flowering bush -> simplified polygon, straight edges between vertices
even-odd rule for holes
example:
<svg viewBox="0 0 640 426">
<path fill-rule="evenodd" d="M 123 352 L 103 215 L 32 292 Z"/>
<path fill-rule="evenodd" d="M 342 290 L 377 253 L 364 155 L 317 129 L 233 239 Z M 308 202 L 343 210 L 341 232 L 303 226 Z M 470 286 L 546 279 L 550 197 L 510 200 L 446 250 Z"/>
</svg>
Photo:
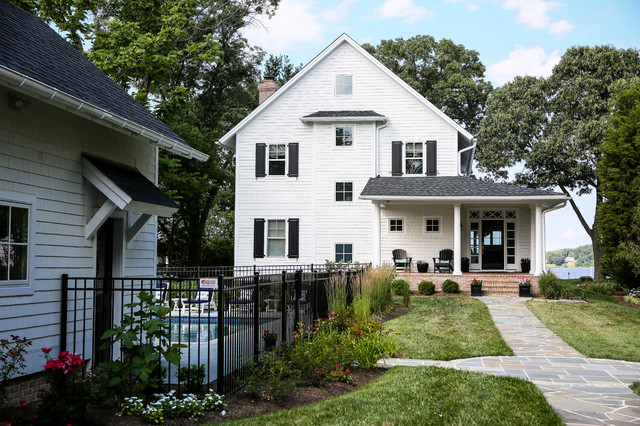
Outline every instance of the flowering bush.
<svg viewBox="0 0 640 426">
<path fill-rule="evenodd" d="M 531 282 L 530 279 L 520 279 L 518 283 L 520 287 L 529 287 L 531 286 Z"/>
<path fill-rule="evenodd" d="M 53 359 L 49 358 L 49 353 L 52 348 L 41 348 L 47 359 L 47 362 L 44 368 L 44 372 L 51 371 L 59 371 L 63 374 L 66 375 L 72 372 L 74 368 L 82 366 L 85 362 L 81 357 L 68 351 L 59 352 L 58 358 Z"/>
<path fill-rule="evenodd" d="M 471 282 L 470 284 L 473 285 L 482 285 L 482 280 L 474 278 Z"/>
<path fill-rule="evenodd" d="M 640 305 L 640 289 L 636 288 L 635 289 L 631 289 L 628 294 L 624 297 L 624 300 L 628 303 L 633 304 Z"/>
<path fill-rule="evenodd" d="M 3 395 L 5 382 L 25 368 L 25 364 L 24 355 L 27 351 L 27 347 L 31 346 L 32 342 L 25 337 L 21 337 L 14 335 L 10 335 L 10 340 L 4 338 L 0 339 L 0 386 L 3 386 L 0 390 L 0 397 Z"/>
<path fill-rule="evenodd" d="M 121 414 L 127 416 L 142 416 L 146 422 L 156 424 L 163 423 L 165 418 L 189 418 L 202 416 L 205 411 L 223 411 L 224 405 L 224 397 L 214 393 L 210 388 L 209 391 L 201 400 L 194 394 L 186 394 L 181 397 L 176 396 L 174 389 L 166 394 L 155 394 L 149 403 L 145 405 L 142 399 L 135 397 L 125 398 L 123 401 Z"/>
<path fill-rule="evenodd" d="M 264 341 L 267 348 L 267 349 L 275 347 L 278 338 L 278 334 L 274 332 L 268 331 L 270 330 L 264 330 L 263 335 L 262 337 Z"/>
</svg>

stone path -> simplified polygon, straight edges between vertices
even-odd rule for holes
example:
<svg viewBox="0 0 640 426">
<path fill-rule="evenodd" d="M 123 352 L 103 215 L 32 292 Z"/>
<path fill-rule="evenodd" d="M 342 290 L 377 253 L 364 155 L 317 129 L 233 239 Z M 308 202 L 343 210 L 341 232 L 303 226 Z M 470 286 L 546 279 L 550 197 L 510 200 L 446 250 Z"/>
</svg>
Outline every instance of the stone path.
<svg viewBox="0 0 640 426">
<path fill-rule="evenodd" d="M 525 306 L 526 299 L 514 297 L 480 297 L 482 301 L 487 305 L 495 323 L 507 344 L 513 349 L 515 356 L 495 357 L 482 357 L 449 361 L 398 359 L 380 360 L 379 367 L 402 366 L 434 366 L 479 372 L 501 376 L 512 376 L 529 380 L 541 390 L 549 402 L 567 425 L 605 424 L 610 425 L 640 425 L 640 397 L 629 388 L 629 384 L 640 380 L 640 363 L 632 362 L 586 358 L 570 347 L 540 322 Z"/>
</svg>

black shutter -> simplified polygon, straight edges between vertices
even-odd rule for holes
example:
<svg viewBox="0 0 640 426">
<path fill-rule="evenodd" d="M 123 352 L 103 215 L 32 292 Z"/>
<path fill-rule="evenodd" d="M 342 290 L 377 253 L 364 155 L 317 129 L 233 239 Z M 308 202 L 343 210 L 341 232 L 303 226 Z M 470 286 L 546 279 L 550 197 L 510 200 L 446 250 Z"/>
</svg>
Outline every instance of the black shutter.
<svg viewBox="0 0 640 426">
<path fill-rule="evenodd" d="M 265 258 L 264 251 L 264 243 L 265 223 L 265 219 L 254 219 L 254 239 L 253 258 Z"/>
<path fill-rule="evenodd" d="M 266 144 L 262 143 L 256 143 L 256 152 L 255 175 L 257 177 L 266 177 Z"/>
<path fill-rule="evenodd" d="M 288 222 L 289 229 L 288 236 L 289 241 L 288 250 L 288 258 L 299 258 L 299 219 L 289 219 Z"/>
<path fill-rule="evenodd" d="M 289 153 L 288 151 L 289 158 L 289 166 L 288 177 L 298 177 L 298 164 L 299 143 L 289 143 Z"/>
<path fill-rule="evenodd" d="M 429 176 L 433 176 L 437 175 L 437 141 L 426 141 L 426 174 Z"/>
<path fill-rule="evenodd" d="M 403 145 L 402 141 L 392 141 L 392 176 L 402 176 L 402 145 Z"/>
</svg>

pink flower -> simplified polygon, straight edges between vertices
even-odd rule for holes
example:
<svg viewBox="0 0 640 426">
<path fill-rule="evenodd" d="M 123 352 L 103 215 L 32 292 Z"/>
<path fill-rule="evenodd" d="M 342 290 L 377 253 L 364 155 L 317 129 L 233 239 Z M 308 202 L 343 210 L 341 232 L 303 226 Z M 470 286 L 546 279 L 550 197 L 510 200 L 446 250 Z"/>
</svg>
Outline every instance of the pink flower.
<svg viewBox="0 0 640 426">
<path fill-rule="evenodd" d="M 44 348 L 43 346 L 42 351 L 43 353 L 48 354 L 50 351 L 51 353 L 52 348 Z"/>
</svg>

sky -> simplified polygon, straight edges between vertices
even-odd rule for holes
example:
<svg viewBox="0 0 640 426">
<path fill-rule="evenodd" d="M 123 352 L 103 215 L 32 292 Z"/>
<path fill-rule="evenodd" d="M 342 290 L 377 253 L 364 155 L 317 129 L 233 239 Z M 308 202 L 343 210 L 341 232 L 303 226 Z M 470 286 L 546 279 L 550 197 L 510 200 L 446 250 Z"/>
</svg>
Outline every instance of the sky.
<svg viewBox="0 0 640 426">
<path fill-rule="evenodd" d="M 592 46 L 610 44 L 617 48 L 640 48 L 640 29 L 637 24 L 640 17 L 640 0 L 572 0 L 558 1 L 536 0 L 282 0 L 273 18 L 265 19 L 245 30 L 245 35 L 251 44 L 262 47 L 268 54 L 287 55 L 294 65 L 306 64 L 344 32 L 360 44 L 369 43 L 376 46 L 383 40 L 402 38 L 407 39 L 417 35 L 429 35 L 438 40 L 447 39 L 479 52 L 479 58 L 486 68 L 486 77 L 496 88 L 520 75 L 549 76 L 566 50 L 573 46 Z M 548 213 L 546 217 L 546 250 L 575 247 L 592 243 L 569 204 L 563 209 Z M 573 196 L 590 226 L 593 222 L 595 207 L 595 195 Z"/>
</svg>

